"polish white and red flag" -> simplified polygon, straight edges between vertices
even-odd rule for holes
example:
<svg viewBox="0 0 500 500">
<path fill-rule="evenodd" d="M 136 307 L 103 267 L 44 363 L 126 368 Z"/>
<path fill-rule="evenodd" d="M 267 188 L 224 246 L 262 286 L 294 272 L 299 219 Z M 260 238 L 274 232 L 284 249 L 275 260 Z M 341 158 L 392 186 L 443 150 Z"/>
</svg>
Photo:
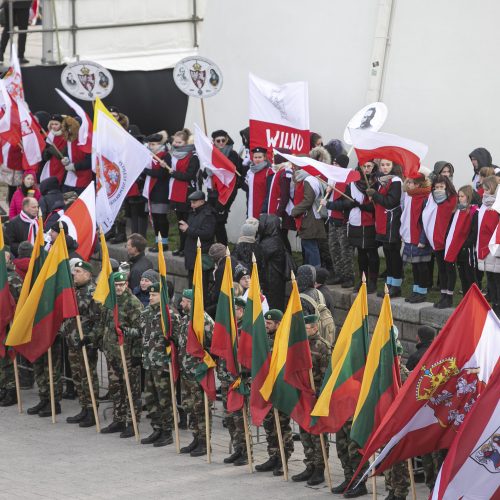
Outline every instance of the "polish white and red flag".
<svg viewBox="0 0 500 500">
<path fill-rule="evenodd" d="M 17 53 L 17 47 L 15 43 L 12 43 L 11 49 L 10 62 L 10 66 L 5 74 L 3 78 L 7 91 L 14 101 L 20 100 L 24 101 L 24 90 L 23 86 L 21 70 L 19 61 Z"/>
<path fill-rule="evenodd" d="M 197 154 L 199 158 L 201 167 L 205 172 L 210 171 L 209 176 L 211 180 L 211 188 L 217 190 L 218 194 L 218 201 L 224 206 L 233 192 L 236 182 L 236 168 L 232 161 L 221 152 L 203 132 L 197 124 L 195 124 L 194 142 Z"/>
<path fill-rule="evenodd" d="M 426 454 L 436 450 L 450 448 L 465 419 L 480 397 L 494 370 L 500 355 L 500 321 L 476 285 L 474 284 L 450 317 L 441 331 L 403 385 L 379 426 L 369 439 L 363 450 L 363 464 L 379 449 L 383 448 L 365 475 L 374 468 L 377 474 L 393 464 L 415 456 Z"/>
<path fill-rule="evenodd" d="M 500 363 L 498 363 L 486 387 L 475 405 L 465 419 L 448 452 L 437 478 L 432 494 L 432 500 L 476 499 L 500 499 Z"/>
<path fill-rule="evenodd" d="M 67 223 L 69 235 L 78 243 L 78 253 L 84 260 L 88 261 L 93 253 L 96 239 L 96 194 L 94 181 L 92 181 L 73 203 L 59 220 Z"/>
<path fill-rule="evenodd" d="M 353 145 L 360 164 L 377 159 L 385 159 L 390 160 L 402 166 L 405 177 L 413 178 L 418 177 L 421 162 L 425 157 L 428 151 L 428 146 L 419 142 L 392 134 L 359 129 L 349 129 Z"/>
<path fill-rule="evenodd" d="M 281 155 L 293 164 L 300 167 L 314 177 L 321 177 L 322 179 L 330 184 L 339 183 L 350 183 L 360 180 L 360 172 L 348 168 L 344 168 L 329 164 L 307 157 L 300 157 L 280 152 L 275 150 L 274 155 Z"/>
<path fill-rule="evenodd" d="M 19 116 L 20 127 L 23 158 L 23 169 L 36 168 L 42 159 L 42 153 L 45 147 L 45 140 L 40 131 L 40 126 L 29 110 L 27 104 L 22 100 L 17 100 L 16 105 Z"/>
<path fill-rule="evenodd" d="M 282 84 L 278 84 L 264 80 L 252 74 L 249 74 L 249 110 L 250 132 L 250 149 L 257 147 L 263 147 L 270 151 L 277 147 L 287 149 L 296 154 L 307 154 L 310 149 L 310 135 L 309 112 L 308 83 L 302 81 Z"/>
<path fill-rule="evenodd" d="M 87 114 L 82 107 L 73 100 L 68 96 L 58 89 L 55 89 L 59 95 L 74 111 L 79 117 L 81 121 L 81 124 L 79 128 L 78 139 L 77 145 L 83 152 L 88 153 L 92 153 L 92 122 Z"/>
<path fill-rule="evenodd" d="M 17 110 L 17 106 L 10 96 L 5 85 L 4 81 L 0 78 L 0 137 L 6 142 L 10 143 L 11 145 L 18 146 L 21 142 L 21 138 L 19 118 L 19 114 Z"/>
</svg>

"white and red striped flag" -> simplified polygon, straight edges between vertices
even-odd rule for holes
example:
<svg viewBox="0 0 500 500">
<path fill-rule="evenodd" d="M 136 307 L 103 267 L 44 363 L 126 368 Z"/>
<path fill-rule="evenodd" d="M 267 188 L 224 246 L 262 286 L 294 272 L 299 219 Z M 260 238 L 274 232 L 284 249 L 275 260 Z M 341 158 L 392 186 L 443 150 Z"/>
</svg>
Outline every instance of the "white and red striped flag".
<svg viewBox="0 0 500 500">
<path fill-rule="evenodd" d="M 42 159 L 42 153 L 45 147 L 45 140 L 40 131 L 40 126 L 29 110 L 25 102 L 19 99 L 16 103 L 19 117 L 23 155 L 23 169 L 36 168 Z"/>
<path fill-rule="evenodd" d="M 211 171 L 212 188 L 217 190 L 219 195 L 218 200 L 224 206 L 233 192 L 236 182 L 236 168 L 232 161 L 223 154 L 202 131 L 199 126 L 195 123 L 194 144 L 200 161 L 200 165 L 202 169 Z"/>
<path fill-rule="evenodd" d="M 360 164 L 363 164 L 374 159 L 385 159 L 390 160 L 402 166 L 405 177 L 414 178 L 419 175 L 418 171 L 421 163 L 428 151 L 428 146 L 419 142 L 392 134 L 371 131 L 359 129 L 349 129 L 353 145 Z"/>
<path fill-rule="evenodd" d="M 21 141 L 21 137 L 19 119 L 19 114 L 17 111 L 17 107 L 10 96 L 5 85 L 4 81 L 0 78 L 0 106 L 2 110 L 0 113 L 0 137 L 5 141 L 15 146 L 19 145 Z"/>
<path fill-rule="evenodd" d="M 310 149 L 310 135 L 308 89 L 308 82 L 294 82 L 281 85 L 261 79 L 249 73 L 249 109 L 250 131 L 250 149 L 259 146 L 271 150 L 275 148 L 283 148 L 288 149 L 294 153 L 308 153 Z"/>
<path fill-rule="evenodd" d="M 21 70 L 19 61 L 17 53 L 17 47 L 15 43 L 12 43 L 11 48 L 10 65 L 8 69 L 3 78 L 6 87 L 9 94 L 15 102 L 20 99 L 24 101 L 24 90 L 23 86 Z"/>
<path fill-rule="evenodd" d="M 375 468 L 377 474 L 395 463 L 440 449 L 449 449 L 465 418 L 480 397 L 494 370 L 500 355 L 500 321 L 475 284 L 474 284 L 450 317 L 441 331 L 410 375 L 387 412 L 380 425 L 370 438 L 363 450 L 363 463 L 367 461 L 377 449 L 384 447 L 366 473 Z"/>
<path fill-rule="evenodd" d="M 477 402 L 464 421 L 449 450 L 437 478 L 432 494 L 432 500 L 479 499 L 500 499 L 500 363 L 498 363 L 486 387 Z"/>
<path fill-rule="evenodd" d="M 78 141 L 78 145 L 80 149 L 86 153 L 91 153 L 92 149 L 92 122 L 89 117 L 80 105 L 73 100 L 61 91 L 56 88 L 56 91 L 60 96 L 75 112 L 79 116 L 81 120 L 81 124 L 79 128 Z"/>
<path fill-rule="evenodd" d="M 69 208 L 59 220 L 66 222 L 68 226 L 68 233 L 78 244 L 78 253 L 84 260 L 88 261 L 94 250 L 96 235 L 96 197 L 94 181 L 92 181 L 73 204 Z"/>
<path fill-rule="evenodd" d="M 292 155 L 283 153 L 275 150 L 273 154 L 282 156 L 287 159 L 291 163 L 300 167 L 311 175 L 316 177 L 319 176 L 329 183 L 348 183 L 360 180 L 360 173 L 352 169 L 335 166 L 307 157 L 299 157 Z"/>
</svg>

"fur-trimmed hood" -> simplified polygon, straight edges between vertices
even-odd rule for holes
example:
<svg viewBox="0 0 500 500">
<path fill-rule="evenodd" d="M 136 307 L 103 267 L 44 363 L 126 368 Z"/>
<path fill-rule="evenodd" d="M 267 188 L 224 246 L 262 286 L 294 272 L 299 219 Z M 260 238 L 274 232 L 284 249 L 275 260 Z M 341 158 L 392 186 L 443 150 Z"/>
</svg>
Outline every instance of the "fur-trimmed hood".
<svg viewBox="0 0 500 500">
<path fill-rule="evenodd" d="M 71 142 L 77 139 L 80 126 L 79 122 L 74 118 L 70 116 L 65 116 L 62 122 L 62 126 L 61 127 L 63 136 L 67 141 Z"/>
<path fill-rule="evenodd" d="M 331 164 L 332 162 L 331 156 L 327 149 L 322 146 L 318 146 L 314 148 L 309 152 L 309 153 L 310 158 L 320 161 L 324 163 Z"/>
</svg>

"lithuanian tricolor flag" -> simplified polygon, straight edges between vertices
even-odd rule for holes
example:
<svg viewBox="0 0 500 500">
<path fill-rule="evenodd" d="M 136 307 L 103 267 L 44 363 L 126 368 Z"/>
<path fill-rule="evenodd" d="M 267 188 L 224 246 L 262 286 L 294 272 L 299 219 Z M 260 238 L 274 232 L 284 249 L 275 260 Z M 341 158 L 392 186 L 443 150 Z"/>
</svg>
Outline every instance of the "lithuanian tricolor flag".
<svg viewBox="0 0 500 500">
<path fill-rule="evenodd" d="M 61 231 L 50 250 L 48 255 L 26 301 L 15 318 L 5 345 L 16 347 L 16 351 L 32 362 L 46 352 L 52 345 L 63 319 L 78 316 L 78 310 L 75 293 L 73 288 L 65 237 L 64 231 Z"/>
<path fill-rule="evenodd" d="M 293 278 L 292 283 L 292 292 L 284 315 L 275 336 L 269 372 L 260 391 L 263 398 L 267 401 L 271 401 L 274 407 L 293 418 L 302 428 L 308 431 L 310 427 L 310 414 L 314 405 L 314 395 L 310 384 L 309 371 L 312 367 L 311 356 L 297 284 Z"/>
<path fill-rule="evenodd" d="M 172 325 L 169 304 L 169 300 L 166 273 L 166 264 L 163 250 L 163 246 L 161 234 L 158 234 L 158 267 L 160 278 L 160 305 L 162 329 L 164 336 L 168 342 L 167 353 L 170 357 L 173 372 L 171 375 L 174 381 L 177 381 L 179 374 L 179 368 L 177 352 L 172 336 Z"/>
<path fill-rule="evenodd" d="M 349 311 L 335 345 L 328 368 L 323 381 L 320 394 L 312 413 L 312 433 L 337 432 L 347 420 L 353 416 L 360 391 L 369 344 L 368 327 L 368 309 L 366 284 L 363 283 L 354 302 Z"/>
<path fill-rule="evenodd" d="M 113 311 L 113 316 L 118 339 L 119 345 L 124 345 L 123 333 L 119 325 L 118 310 L 112 267 L 110 261 L 109 254 L 104 234 L 101 228 L 100 233 L 101 257 L 101 269 L 93 296 L 94 301 L 101 304 L 106 308 Z"/>
<path fill-rule="evenodd" d="M 396 350 L 394 328 L 389 295 L 386 292 L 382 305 L 379 317 L 374 331 L 369 350 L 358 400 L 354 415 L 350 438 L 358 443 L 360 447 L 364 447 L 369 437 L 378 427 L 385 413 L 395 398 L 399 389 L 399 369 Z"/>
<path fill-rule="evenodd" d="M 15 302 L 10 292 L 8 280 L 5 251 L 3 231 L 2 225 L 0 222 L 0 357 L 5 357 L 6 349 L 5 351 L 4 343 L 7 327 L 14 316 L 15 308 Z"/>
<path fill-rule="evenodd" d="M 198 245 L 193 276 L 193 298 L 190 315 L 190 319 L 188 327 L 187 352 L 191 355 L 200 359 L 196 372 L 196 379 L 200 384 L 210 400 L 216 400 L 214 367 L 217 366 L 209 353 L 204 348 L 205 343 L 204 328 L 204 307 L 203 294 L 202 271 L 201 248 L 198 240 Z"/>
</svg>

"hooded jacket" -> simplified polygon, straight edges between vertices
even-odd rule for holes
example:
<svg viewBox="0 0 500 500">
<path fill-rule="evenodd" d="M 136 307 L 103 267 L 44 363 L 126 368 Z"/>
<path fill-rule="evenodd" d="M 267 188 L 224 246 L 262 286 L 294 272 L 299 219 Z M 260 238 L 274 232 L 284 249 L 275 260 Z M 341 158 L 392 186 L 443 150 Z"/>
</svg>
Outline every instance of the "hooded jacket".
<svg viewBox="0 0 500 500">
<path fill-rule="evenodd" d="M 492 157 L 489 151 L 482 147 L 474 149 L 469 155 L 469 159 L 473 157 L 477 160 L 478 164 L 474 170 L 477 174 L 482 167 L 492 167 Z"/>
<path fill-rule="evenodd" d="M 41 197 L 39 201 L 39 204 L 43 219 L 45 220 L 49 214 L 55 210 L 60 209 L 65 207 L 63 195 L 58 182 L 57 177 L 53 176 L 41 181 L 40 187 Z"/>
</svg>

